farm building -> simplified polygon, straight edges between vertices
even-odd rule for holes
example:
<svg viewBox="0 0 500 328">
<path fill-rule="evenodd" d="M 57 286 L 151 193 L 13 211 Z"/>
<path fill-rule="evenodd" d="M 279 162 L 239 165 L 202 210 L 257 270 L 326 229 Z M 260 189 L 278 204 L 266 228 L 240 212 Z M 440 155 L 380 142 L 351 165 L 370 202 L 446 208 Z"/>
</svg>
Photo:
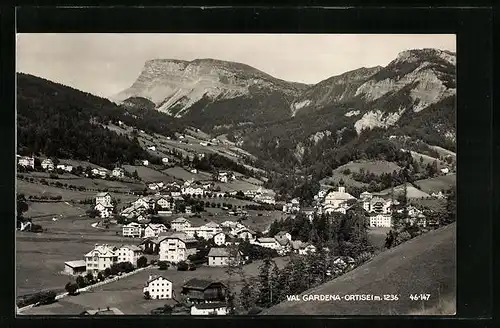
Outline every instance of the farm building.
<svg viewBox="0 0 500 328">
<path fill-rule="evenodd" d="M 69 261 L 64 263 L 64 271 L 66 274 L 73 275 L 78 275 L 86 272 L 86 262 L 83 260 L 77 260 L 73 261 Z"/>
<path fill-rule="evenodd" d="M 41 165 L 43 169 L 49 171 L 54 170 L 54 164 L 52 160 L 50 159 L 46 159 L 42 161 Z"/>
<path fill-rule="evenodd" d="M 212 281 L 203 279 L 193 278 L 185 283 L 182 287 L 181 294 L 184 295 L 189 302 L 195 303 L 218 302 L 225 301 L 226 297 L 226 291 L 227 287 L 221 282 Z"/>
</svg>

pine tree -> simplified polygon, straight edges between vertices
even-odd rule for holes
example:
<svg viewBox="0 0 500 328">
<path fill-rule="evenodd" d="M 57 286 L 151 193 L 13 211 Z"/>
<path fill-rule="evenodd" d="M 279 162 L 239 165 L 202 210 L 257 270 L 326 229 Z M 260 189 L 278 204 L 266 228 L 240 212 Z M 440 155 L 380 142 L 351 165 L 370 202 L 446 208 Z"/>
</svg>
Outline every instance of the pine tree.
<svg viewBox="0 0 500 328">
<path fill-rule="evenodd" d="M 254 296 L 253 295 L 252 288 L 247 280 L 244 280 L 244 284 L 240 292 L 240 303 L 243 309 L 247 311 L 252 308 L 255 304 Z"/>
<path fill-rule="evenodd" d="M 271 304 L 271 292 L 272 292 L 271 288 L 270 279 L 271 261 L 270 257 L 265 257 L 263 262 L 259 268 L 259 292 L 257 300 L 257 305 L 263 308 L 268 308 Z"/>
</svg>

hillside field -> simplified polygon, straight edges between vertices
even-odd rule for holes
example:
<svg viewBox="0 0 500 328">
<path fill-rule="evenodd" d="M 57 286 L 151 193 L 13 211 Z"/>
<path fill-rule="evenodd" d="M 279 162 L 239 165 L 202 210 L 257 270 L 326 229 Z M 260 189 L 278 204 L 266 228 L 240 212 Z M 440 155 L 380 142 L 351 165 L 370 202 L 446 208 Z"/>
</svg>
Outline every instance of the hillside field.
<svg viewBox="0 0 500 328">
<path fill-rule="evenodd" d="M 402 244 L 376 255 L 373 259 L 349 272 L 331 281 L 312 289 L 306 291 L 300 295 L 337 295 L 360 294 L 385 295 L 390 294 L 399 296 L 397 301 L 337 301 L 329 302 L 313 301 L 305 302 L 299 297 L 300 301 L 285 301 L 264 311 L 262 315 L 406 315 L 424 309 L 433 309 L 443 300 L 456 300 L 456 223 L 449 225 L 421 235 Z M 428 301 L 414 301 L 409 298 L 409 294 L 419 294 L 422 293 L 431 294 Z M 446 314 L 454 314 L 456 309 L 450 308 Z M 426 313 L 436 315 L 441 313 Z"/>
<path fill-rule="evenodd" d="M 414 183 L 419 186 L 425 193 L 431 194 L 435 192 L 437 193 L 443 190 L 447 190 L 456 185 L 456 174 L 447 174 L 449 175 L 444 175 L 436 177 L 423 180 L 419 180 Z"/>
</svg>

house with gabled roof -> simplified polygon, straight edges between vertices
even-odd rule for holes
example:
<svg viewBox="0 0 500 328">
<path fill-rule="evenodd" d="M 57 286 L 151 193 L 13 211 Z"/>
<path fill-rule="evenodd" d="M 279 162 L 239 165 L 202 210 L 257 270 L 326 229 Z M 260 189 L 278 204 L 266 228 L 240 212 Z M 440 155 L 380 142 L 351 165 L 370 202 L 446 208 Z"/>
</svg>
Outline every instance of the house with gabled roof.
<svg viewBox="0 0 500 328">
<path fill-rule="evenodd" d="M 191 227 L 191 223 L 186 218 L 181 217 L 174 219 L 171 223 L 171 229 L 175 231 L 183 231 L 187 228 L 189 228 Z"/>
<path fill-rule="evenodd" d="M 220 248 L 212 247 L 209 252 L 208 255 L 208 265 L 213 267 L 220 266 L 227 266 L 230 262 L 230 254 L 227 248 Z M 237 262 L 235 263 L 240 263 L 242 258 L 242 254 L 239 250 L 235 255 L 236 255 L 236 259 L 232 259 Z"/>
<path fill-rule="evenodd" d="M 102 245 L 96 244 L 93 250 L 85 254 L 86 266 L 87 271 L 95 274 L 108 268 L 118 261 L 118 256 L 116 252 L 117 248 L 114 246 L 106 244 Z"/>
<path fill-rule="evenodd" d="M 145 286 L 143 289 L 143 293 L 148 293 L 151 299 L 172 299 L 174 294 L 173 285 L 172 281 L 160 275 L 150 275 L 148 279 L 145 284 Z"/>
<path fill-rule="evenodd" d="M 131 263 L 135 266 L 137 266 L 137 260 L 143 255 L 143 251 L 142 250 L 139 246 L 135 245 L 122 245 L 121 247 L 116 250 L 116 252 L 118 255 L 118 262 L 129 262 Z"/>
<path fill-rule="evenodd" d="M 189 302 L 197 304 L 216 302 L 222 302 L 226 301 L 226 295 L 227 287 L 222 282 L 204 279 L 194 278 L 186 282 L 182 287 L 181 295 L 184 295 Z"/>
<path fill-rule="evenodd" d="M 186 261 L 189 255 L 195 254 L 197 251 L 196 247 L 198 243 L 196 239 L 190 236 L 183 232 L 176 232 L 164 235 L 159 237 L 159 261 L 168 261 L 173 263 L 177 263 L 181 261 Z"/>
</svg>

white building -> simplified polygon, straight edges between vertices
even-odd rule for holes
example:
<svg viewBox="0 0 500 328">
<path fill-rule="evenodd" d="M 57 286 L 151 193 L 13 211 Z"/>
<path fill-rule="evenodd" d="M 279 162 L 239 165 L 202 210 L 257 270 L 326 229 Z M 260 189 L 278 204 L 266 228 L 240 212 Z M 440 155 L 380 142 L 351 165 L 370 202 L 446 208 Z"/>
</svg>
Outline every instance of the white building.
<svg viewBox="0 0 500 328">
<path fill-rule="evenodd" d="M 145 166 L 148 166 L 149 165 L 149 161 L 147 160 L 142 160 L 142 164 Z"/>
<path fill-rule="evenodd" d="M 52 160 L 50 159 L 46 159 L 42 161 L 41 165 L 44 170 L 48 170 L 49 171 L 54 170 L 54 164 Z"/>
<path fill-rule="evenodd" d="M 34 159 L 33 157 L 23 156 L 24 157 L 19 157 L 18 161 L 18 165 L 24 167 L 29 167 L 33 169 L 34 169 Z"/>
<path fill-rule="evenodd" d="M 264 195 L 256 195 L 253 199 L 254 201 L 262 203 L 269 204 L 273 205 L 276 204 L 275 198 L 273 196 L 269 195 L 268 195 L 262 194 Z"/>
<path fill-rule="evenodd" d="M 148 185 L 148 189 L 152 190 L 153 191 L 157 191 L 161 190 L 164 186 L 164 183 L 162 182 L 155 182 L 153 183 L 149 183 Z"/>
<path fill-rule="evenodd" d="M 152 146 L 147 147 L 147 149 L 152 151 L 156 151 L 156 147 L 154 145 Z"/>
<path fill-rule="evenodd" d="M 150 276 L 143 289 L 144 293 L 148 292 L 152 300 L 153 299 L 172 299 L 173 293 L 173 283 L 169 280 L 161 276 Z"/>
<path fill-rule="evenodd" d="M 369 200 L 364 200 L 363 203 L 363 208 L 370 213 L 384 214 L 388 214 L 391 213 L 392 200 L 387 200 L 380 197 L 375 196 Z"/>
<path fill-rule="evenodd" d="M 56 167 L 56 168 L 64 171 L 71 172 L 73 169 L 74 168 L 70 165 L 62 164 L 58 164 Z"/>
<path fill-rule="evenodd" d="M 143 253 L 142 249 L 135 245 L 122 245 L 121 247 L 116 250 L 116 252 L 118 255 L 118 262 L 129 262 L 135 266 L 137 267 L 137 261 L 143 254 Z"/>
<path fill-rule="evenodd" d="M 110 194 L 106 192 L 101 192 L 96 195 L 95 201 L 95 205 L 94 209 L 100 213 L 100 217 L 103 218 L 107 218 L 111 216 L 113 211 L 114 207 L 112 203 L 112 199 Z"/>
<path fill-rule="evenodd" d="M 103 271 L 107 268 L 109 268 L 118 261 L 118 256 L 116 252 L 116 247 L 107 244 L 101 245 L 96 244 L 93 250 L 85 255 L 86 267 L 86 271 L 96 274 L 101 271 Z"/>
<path fill-rule="evenodd" d="M 94 208 L 98 213 L 99 211 L 99 216 L 102 218 L 108 218 L 112 216 L 113 208 L 113 206 L 111 205 L 107 206 L 99 203 L 95 205 Z"/>
<path fill-rule="evenodd" d="M 179 217 L 171 222 L 171 229 L 175 231 L 183 231 L 186 229 L 191 227 L 191 223 L 186 219 L 182 217 Z"/>
<path fill-rule="evenodd" d="M 239 238 L 243 240 L 247 240 L 251 241 L 255 240 L 256 234 L 254 231 L 247 228 L 242 228 L 238 230 L 236 230 L 234 234 Z"/>
<path fill-rule="evenodd" d="M 285 213 L 295 213 L 299 211 L 300 211 L 300 203 L 299 199 L 295 198 L 296 199 L 293 199 L 289 202 L 284 205 L 282 211 Z"/>
<path fill-rule="evenodd" d="M 111 205 L 112 205 L 112 198 L 110 193 L 106 192 L 101 192 L 96 195 L 95 202 L 97 204 L 102 204 L 106 206 Z"/>
<path fill-rule="evenodd" d="M 216 233 L 213 237 L 214 243 L 219 246 L 224 245 L 226 241 L 226 234 L 223 232 L 218 232 L 220 233 Z"/>
<path fill-rule="evenodd" d="M 197 252 L 196 247 L 197 243 L 196 239 L 191 237 L 184 233 L 180 232 L 177 232 L 167 236 L 162 236 L 159 242 L 159 261 L 168 261 L 174 263 L 187 260 L 188 256 Z"/>
<path fill-rule="evenodd" d="M 229 252 L 227 248 L 218 248 L 212 247 L 214 248 L 211 248 L 208 254 L 208 265 L 212 267 L 223 266 L 227 266 L 230 262 L 230 256 Z M 242 256 L 242 254 L 239 250 L 236 254 L 236 259 L 233 260 L 237 263 L 241 262 Z"/>
<path fill-rule="evenodd" d="M 448 174 L 449 172 L 449 168 L 442 168 L 440 171 L 444 174 Z"/>
<path fill-rule="evenodd" d="M 302 255 L 306 255 L 317 252 L 316 251 L 316 247 L 314 245 L 310 244 L 302 244 L 301 248 L 299 248 L 299 254 Z"/>
<path fill-rule="evenodd" d="M 142 229 L 141 225 L 135 222 L 132 222 L 128 224 L 123 226 L 122 229 L 122 235 L 125 237 L 140 238 L 142 235 Z"/>
<path fill-rule="evenodd" d="M 213 238 L 214 235 L 222 231 L 222 229 L 220 225 L 216 223 L 212 222 L 210 222 L 202 226 L 196 227 L 192 227 L 184 228 L 183 231 L 184 232 L 188 235 L 192 237 L 198 236 L 203 238 L 207 240 Z"/>
<path fill-rule="evenodd" d="M 91 171 L 93 175 L 102 177 L 103 178 L 109 176 L 109 170 L 108 170 L 104 168 L 95 168 Z"/>
<path fill-rule="evenodd" d="M 181 189 L 183 195 L 204 195 L 205 191 L 202 187 L 196 187 L 188 186 Z"/>
<path fill-rule="evenodd" d="M 124 169 L 117 167 L 115 168 L 114 168 L 112 172 L 112 176 L 119 178 L 123 178 L 125 176 L 125 172 Z"/>
<path fill-rule="evenodd" d="M 86 261 L 84 260 L 78 260 L 74 261 L 71 261 L 65 262 L 64 272 L 69 275 L 75 275 L 82 274 L 86 272 Z"/>
<path fill-rule="evenodd" d="M 164 196 L 160 196 L 156 201 L 156 204 L 163 210 L 168 210 L 172 209 L 172 204 L 168 198 Z"/>
<path fill-rule="evenodd" d="M 167 232 L 168 229 L 167 228 L 164 224 L 155 224 L 149 223 L 144 230 L 144 238 L 148 238 L 157 237 L 163 232 Z"/>
<path fill-rule="evenodd" d="M 267 248 L 273 249 L 277 250 L 281 248 L 281 246 L 275 238 L 259 238 L 254 241 L 251 241 L 251 243 L 255 244 L 262 247 Z"/>
<path fill-rule="evenodd" d="M 330 192 L 325 196 L 324 205 L 333 205 L 333 208 L 336 208 L 340 206 L 340 204 L 344 203 L 350 200 L 354 200 L 356 198 L 345 191 L 345 187 L 341 186 L 340 186 L 337 191 L 332 191 Z"/>
<path fill-rule="evenodd" d="M 165 157 L 162 158 L 162 163 L 164 164 L 168 164 L 169 162 L 169 158 Z"/>
<path fill-rule="evenodd" d="M 392 225 L 392 218 L 391 214 L 375 214 L 375 213 L 370 216 L 370 227 L 391 227 Z"/>
<path fill-rule="evenodd" d="M 191 315 L 227 315 L 228 311 L 226 303 L 212 302 L 214 303 L 205 303 L 195 304 L 191 306 Z"/>
</svg>

